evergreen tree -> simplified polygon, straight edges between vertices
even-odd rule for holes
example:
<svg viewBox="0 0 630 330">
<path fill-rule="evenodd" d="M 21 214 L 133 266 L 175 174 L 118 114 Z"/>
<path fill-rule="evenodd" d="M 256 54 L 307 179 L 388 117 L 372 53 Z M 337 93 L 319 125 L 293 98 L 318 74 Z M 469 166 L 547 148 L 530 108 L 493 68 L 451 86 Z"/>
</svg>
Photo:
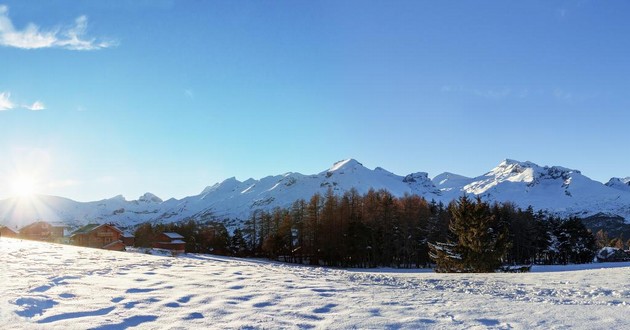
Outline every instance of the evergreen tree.
<svg viewBox="0 0 630 330">
<path fill-rule="evenodd" d="M 234 231 L 232 236 L 230 240 L 229 248 L 232 255 L 239 257 L 244 257 L 247 253 L 247 244 L 241 230 L 237 228 Z"/>
<path fill-rule="evenodd" d="M 475 201 L 471 201 L 467 196 L 463 196 L 456 203 L 452 203 L 449 207 L 452 215 L 452 220 L 450 224 L 450 230 L 456 238 L 454 242 L 430 245 L 434 259 L 438 265 L 437 271 L 487 272 L 494 272 L 501 264 L 502 258 L 506 253 L 509 247 L 508 234 L 508 228 L 500 222 L 496 215 L 492 214 L 489 206 L 479 198 Z"/>
</svg>

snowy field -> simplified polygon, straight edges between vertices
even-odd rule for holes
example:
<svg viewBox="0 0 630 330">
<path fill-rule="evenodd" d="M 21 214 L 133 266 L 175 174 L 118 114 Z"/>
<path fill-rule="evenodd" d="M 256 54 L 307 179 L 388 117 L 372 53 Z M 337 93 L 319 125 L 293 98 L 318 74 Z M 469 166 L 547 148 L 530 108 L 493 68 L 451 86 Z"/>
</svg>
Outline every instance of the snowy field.
<svg viewBox="0 0 630 330">
<path fill-rule="evenodd" d="M 0 242 L 0 329 L 120 329 L 136 327 L 142 329 L 276 329 L 280 328 L 369 329 L 532 329 L 576 328 L 589 329 L 630 328 L 630 264 L 609 264 L 604 268 L 599 264 L 568 268 L 554 267 L 534 267 L 534 273 L 518 274 L 439 274 L 417 271 L 375 270 L 342 270 L 285 265 L 261 261 L 194 255 L 175 258 L 132 253 L 115 252 L 2 238 Z"/>
</svg>

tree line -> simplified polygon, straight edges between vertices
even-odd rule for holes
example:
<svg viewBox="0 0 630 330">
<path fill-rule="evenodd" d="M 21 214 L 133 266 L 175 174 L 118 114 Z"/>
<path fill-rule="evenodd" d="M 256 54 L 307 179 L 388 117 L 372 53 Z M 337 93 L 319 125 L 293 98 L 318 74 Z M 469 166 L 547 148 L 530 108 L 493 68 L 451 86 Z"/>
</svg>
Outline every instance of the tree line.
<svg viewBox="0 0 630 330">
<path fill-rule="evenodd" d="M 143 224 L 136 232 L 136 245 L 147 244 L 145 238 L 165 230 L 177 232 L 186 238 L 186 251 L 229 255 L 262 257 L 294 263 L 340 267 L 376 267 L 380 266 L 402 268 L 438 266 L 437 271 L 490 271 L 502 264 L 558 264 L 591 262 L 596 249 L 594 235 L 576 218 L 563 219 L 548 216 L 540 212 L 535 213 L 531 207 L 523 210 L 510 203 L 491 204 L 464 196 L 446 205 L 440 202 L 428 201 L 416 195 L 396 197 L 386 190 L 371 190 L 362 195 L 354 189 L 337 196 L 331 188 L 324 195 L 317 193 L 307 200 L 297 200 L 289 207 L 254 211 L 248 220 L 230 235 L 223 225 L 217 222 L 201 224 L 191 220 L 178 224 Z"/>
</svg>

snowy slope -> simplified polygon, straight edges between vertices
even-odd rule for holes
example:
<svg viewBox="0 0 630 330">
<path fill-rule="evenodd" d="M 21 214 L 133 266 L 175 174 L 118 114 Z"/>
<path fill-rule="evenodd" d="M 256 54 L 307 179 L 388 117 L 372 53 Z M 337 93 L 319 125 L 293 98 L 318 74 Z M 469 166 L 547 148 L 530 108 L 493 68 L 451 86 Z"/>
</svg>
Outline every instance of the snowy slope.
<svg viewBox="0 0 630 330">
<path fill-rule="evenodd" d="M 494 329 L 621 329 L 630 327 L 630 291 L 627 285 L 630 263 L 581 265 L 592 269 L 568 271 L 568 267 L 554 266 L 549 273 L 544 266 L 533 267 L 534 274 L 443 274 L 414 270 L 345 270 L 286 265 L 269 262 L 198 255 L 189 255 L 176 258 L 152 256 L 142 253 L 118 252 L 1 238 L 0 245 L 3 261 L 0 266 L 0 329 L 120 329 L 136 327 L 143 329 Z"/>
<path fill-rule="evenodd" d="M 630 177 L 625 177 L 627 178 L 611 178 L 606 184 L 606 186 L 625 191 L 630 192 Z"/>
<path fill-rule="evenodd" d="M 586 216 L 601 213 L 621 215 L 627 218 L 630 213 L 630 194 L 609 187 L 582 175 L 580 171 L 558 166 L 540 166 L 531 162 L 523 162 L 507 159 L 489 172 L 482 176 L 476 178 L 471 182 L 462 187 L 460 191 L 480 196 L 485 200 L 504 202 L 510 201 L 524 208 L 531 205 L 536 209 L 548 210 L 552 213 L 565 216 L 571 215 Z"/>
<path fill-rule="evenodd" d="M 612 180 L 606 185 L 588 178 L 578 171 L 558 166 L 540 166 L 534 163 L 506 160 L 485 174 L 472 178 L 444 172 L 431 180 L 426 172 L 418 172 L 403 176 L 396 175 L 382 168 L 368 169 L 355 159 L 348 159 L 334 164 L 327 170 L 311 175 L 292 173 L 242 181 L 232 178 L 205 188 L 200 194 L 179 200 L 171 199 L 165 201 L 148 192 L 136 200 L 129 201 L 121 196 L 94 202 L 82 203 L 59 197 L 45 196 L 29 199 L 9 199 L 0 201 L 0 224 L 18 228 L 40 219 L 76 227 L 93 222 L 113 222 L 123 226 L 131 226 L 148 221 L 172 222 L 190 218 L 201 220 L 247 219 L 256 209 L 270 210 L 276 207 L 288 207 L 297 199 L 308 199 L 315 193 L 325 194 L 329 188 L 339 195 L 353 188 L 362 194 L 371 189 L 385 189 L 397 196 L 408 194 L 417 194 L 427 199 L 447 203 L 465 194 L 480 195 L 484 200 L 501 202 L 510 201 L 523 208 L 530 206 L 564 216 L 570 215 L 587 216 L 601 213 L 621 216 L 630 220 L 630 188 L 628 179 Z"/>
</svg>

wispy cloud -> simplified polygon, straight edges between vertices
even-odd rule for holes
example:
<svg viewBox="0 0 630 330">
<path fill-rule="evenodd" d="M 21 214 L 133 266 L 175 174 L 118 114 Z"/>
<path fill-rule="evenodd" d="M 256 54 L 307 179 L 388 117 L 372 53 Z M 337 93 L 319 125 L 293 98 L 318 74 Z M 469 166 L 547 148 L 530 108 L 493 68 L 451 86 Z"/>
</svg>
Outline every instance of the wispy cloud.
<svg viewBox="0 0 630 330">
<path fill-rule="evenodd" d="M 11 92 L 0 92 L 0 111 L 4 111 L 8 110 L 19 109 L 19 108 L 26 109 L 33 111 L 38 111 L 46 109 L 44 103 L 40 101 L 36 101 L 31 104 L 20 105 L 16 105 L 16 103 L 11 100 Z"/>
<path fill-rule="evenodd" d="M 15 105 L 13 103 L 10 99 L 10 93 L 6 92 L 2 92 L 1 94 L 0 92 L 0 111 L 10 110 L 14 108 Z"/>
<path fill-rule="evenodd" d="M 574 96 L 573 93 L 570 92 L 565 90 L 559 89 L 554 89 L 553 92 L 553 96 L 558 100 L 562 101 L 569 102 L 574 100 Z"/>
<path fill-rule="evenodd" d="M 98 40 L 94 38 L 90 38 L 86 36 L 88 21 L 87 16 L 81 16 L 76 19 L 73 25 L 63 28 L 56 27 L 51 29 L 44 30 L 34 23 L 30 23 L 21 30 L 15 28 L 8 14 L 9 12 L 7 5 L 0 5 L 0 45 L 2 46 L 26 49 L 53 48 L 61 48 L 73 50 L 96 50 L 116 46 L 118 42 L 111 40 Z"/>
<path fill-rule="evenodd" d="M 34 111 L 38 111 L 46 109 L 46 108 L 43 102 L 39 101 L 35 101 L 32 105 L 25 105 L 24 108 Z"/>
</svg>

